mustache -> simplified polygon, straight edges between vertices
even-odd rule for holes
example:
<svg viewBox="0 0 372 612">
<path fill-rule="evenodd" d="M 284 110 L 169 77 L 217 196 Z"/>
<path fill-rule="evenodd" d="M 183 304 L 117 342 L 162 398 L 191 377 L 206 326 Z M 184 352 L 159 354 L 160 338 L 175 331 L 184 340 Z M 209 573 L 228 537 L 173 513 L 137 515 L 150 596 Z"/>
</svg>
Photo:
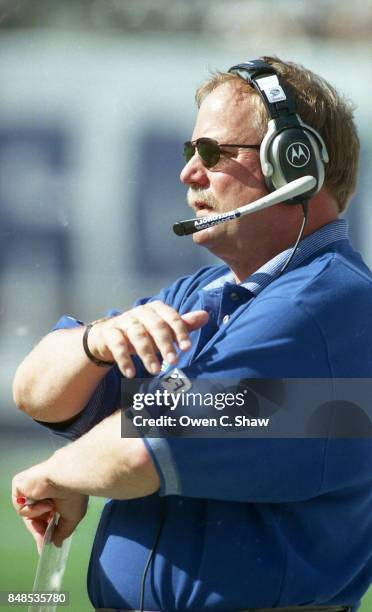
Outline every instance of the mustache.
<svg viewBox="0 0 372 612">
<path fill-rule="evenodd" d="M 193 207 L 197 202 L 198 204 L 202 203 L 213 209 L 217 209 L 218 203 L 216 199 L 212 194 L 207 191 L 203 189 L 199 189 L 189 188 L 187 192 L 187 202 L 190 207 Z"/>
</svg>

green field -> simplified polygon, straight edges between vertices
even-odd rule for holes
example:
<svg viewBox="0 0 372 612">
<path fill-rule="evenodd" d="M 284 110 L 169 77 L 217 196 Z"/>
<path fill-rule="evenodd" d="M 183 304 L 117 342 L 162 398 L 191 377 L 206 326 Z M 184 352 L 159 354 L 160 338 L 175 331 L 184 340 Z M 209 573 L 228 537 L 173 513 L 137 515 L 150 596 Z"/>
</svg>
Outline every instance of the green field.
<svg viewBox="0 0 372 612">
<path fill-rule="evenodd" d="M 2 476 L 0 485 L 1 505 L 0 576 L 0 591 L 29 591 L 32 587 L 37 561 L 37 554 L 32 538 L 24 527 L 20 518 L 16 515 L 10 502 L 10 484 L 12 476 L 19 471 L 45 458 L 52 450 L 51 445 L 46 441 L 30 440 L 30 434 L 25 432 L 23 440 L 18 435 L 16 440 L 9 436 L 1 436 L 1 458 Z M 64 581 L 63 588 L 69 592 L 70 602 L 69 606 L 60 608 L 61 612 L 65 610 L 69 612 L 91 612 L 92 608 L 86 594 L 86 572 L 92 541 L 103 503 L 102 499 L 91 499 L 87 516 L 74 534 L 67 568 Z M 359 612 L 372 612 L 372 589 L 365 599 Z M 14 612 L 25 612 L 26 607 L 13 606 L 8 609 Z M 22 451 L 18 450 L 21 445 Z"/>
</svg>

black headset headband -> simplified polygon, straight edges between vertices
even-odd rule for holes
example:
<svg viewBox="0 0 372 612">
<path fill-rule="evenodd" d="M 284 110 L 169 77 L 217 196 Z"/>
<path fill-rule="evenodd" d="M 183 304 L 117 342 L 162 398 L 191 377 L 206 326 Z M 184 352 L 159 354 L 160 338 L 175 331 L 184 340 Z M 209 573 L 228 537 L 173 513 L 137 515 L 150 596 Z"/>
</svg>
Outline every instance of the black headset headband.
<svg viewBox="0 0 372 612">
<path fill-rule="evenodd" d="M 242 63 L 231 67 L 228 72 L 236 75 L 243 79 L 255 89 L 262 100 L 270 118 L 275 121 L 277 128 L 282 124 L 284 119 L 286 126 L 294 125 L 298 125 L 298 121 L 294 102 L 283 83 L 280 76 L 273 66 L 262 60 L 254 60 L 246 63 Z M 275 78 L 270 86 L 270 79 L 266 78 L 271 76 Z"/>
</svg>

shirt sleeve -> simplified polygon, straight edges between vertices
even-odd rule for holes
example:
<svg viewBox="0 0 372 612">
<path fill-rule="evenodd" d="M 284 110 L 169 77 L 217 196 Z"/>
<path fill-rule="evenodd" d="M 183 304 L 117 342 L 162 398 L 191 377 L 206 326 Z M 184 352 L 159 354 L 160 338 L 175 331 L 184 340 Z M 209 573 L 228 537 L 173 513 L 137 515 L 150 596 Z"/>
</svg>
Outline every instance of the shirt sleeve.
<svg viewBox="0 0 372 612">
<path fill-rule="evenodd" d="M 36 421 L 40 424 L 55 432 L 56 435 L 72 440 L 78 438 L 116 410 L 121 405 L 122 385 L 126 387 L 118 367 L 113 366 L 97 387 L 94 393 L 85 407 L 76 417 L 60 423 L 49 423 Z M 207 282 L 212 278 L 221 274 L 221 267 L 217 267 L 215 272 L 211 273 L 215 268 L 208 266 L 201 269 L 194 275 L 180 278 L 170 286 L 163 289 L 156 295 L 139 299 L 134 303 L 133 307 L 146 304 L 152 301 L 159 300 L 171 305 L 177 310 L 181 309 L 184 299 L 188 297 L 200 283 Z M 52 331 L 63 329 L 69 329 L 84 326 L 83 322 L 69 315 L 63 315 L 57 322 Z M 151 377 L 144 368 L 140 359 L 134 355 L 133 359 L 136 369 L 136 376 L 142 380 Z M 114 316 L 120 314 L 120 310 L 112 309 L 107 312 L 105 316 Z"/>
<path fill-rule="evenodd" d="M 79 414 L 72 418 L 63 422 L 55 423 L 36 421 L 41 425 L 46 427 L 57 435 L 66 439 L 73 440 L 78 438 L 116 410 L 120 401 L 120 395 L 121 377 L 118 368 L 113 366 L 97 387 L 94 393 L 87 404 Z M 76 328 L 84 325 L 84 323 L 68 315 L 64 315 L 59 320 L 54 327 L 52 331 Z M 117 310 L 110 310 L 107 316 L 119 314 Z"/>
<path fill-rule="evenodd" d="M 146 436 L 144 440 L 160 476 L 162 495 L 176 495 L 244 502 L 281 503 L 305 500 L 321 494 L 371 481 L 372 439 L 334 439 L 332 430 L 326 430 L 324 437 L 308 436 L 288 438 L 280 435 L 271 437 L 249 435 L 236 438 L 227 436 L 196 438 L 180 435 Z M 191 383 L 193 392 L 205 393 L 208 388 L 205 378 L 210 378 L 213 386 L 221 384 L 223 376 L 231 379 L 258 380 L 277 380 L 281 377 L 298 377 L 296 388 L 301 390 L 301 378 L 328 376 L 331 383 L 326 344 L 315 322 L 309 318 L 299 305 L 274 299 L 259 305 L 241 327 L 231 328 L 228 345 L 225 345 L 226 336 L 202 353 L 189 365 L 182 369 L 182 373 Z M 281 407 L 284 417 L 296 412 L 296 404 L 288 405 L 283 401 Z M 209 417 L 212 413 L 209 407 L 204 414 Z M 288 307 L 292 314 L 288 318 Z"/>
</svg>

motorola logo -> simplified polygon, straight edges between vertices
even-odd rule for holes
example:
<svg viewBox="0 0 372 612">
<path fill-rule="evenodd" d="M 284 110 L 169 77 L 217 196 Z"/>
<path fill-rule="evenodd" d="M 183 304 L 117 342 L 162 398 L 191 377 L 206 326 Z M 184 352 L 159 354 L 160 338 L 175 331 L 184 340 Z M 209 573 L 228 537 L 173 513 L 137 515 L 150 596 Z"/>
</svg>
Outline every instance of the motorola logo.
<svg viewBox="0 0 372 612">
<path fill-rule="evenodd" d="M 299 168 L 303 167 L 308 164 L 311 158 L 311 154 L 308 146 L 301 142 L 295 142 L 288 146 L 286 153 L 286 158 L 289 164 L 295 168 Z"/>
</svg>

